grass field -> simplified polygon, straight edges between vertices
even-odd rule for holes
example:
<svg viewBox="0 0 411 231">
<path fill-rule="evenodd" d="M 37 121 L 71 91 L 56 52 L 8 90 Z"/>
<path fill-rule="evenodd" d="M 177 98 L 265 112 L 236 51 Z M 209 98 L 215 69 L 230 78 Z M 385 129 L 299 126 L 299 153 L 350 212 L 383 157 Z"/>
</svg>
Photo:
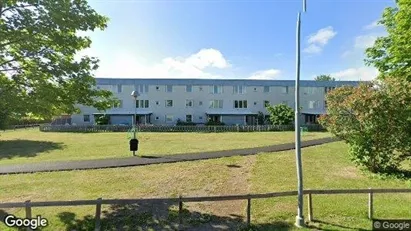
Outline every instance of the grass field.
<svg viewBox="0 0 411 231">
<path fill-rule="evenodd" d="M 295 158 L 293 150 L 279 153 L 264 153 L 252 156 L 223 158 L 219 159 L 114 169 L 9 175 L 0 176 L 0 201 L 5 202 L 30 200 L 35 201 L 87 199 L 106 198 L 133 198 L 192 196 L 239 194 L 295 190 L 296 186 Z M 347 153 L 348 147 L 342 142 L 328 144 L 303 149 L 304 180 L 305 188 L 318 189 L 363 188 L 411 188 L 411 180 L 385 180 L 377 178 L 370 178 L 362 174 L 349 160 Z M 367 195 L 341 195 L 325 196 L 313 196 L 314 217 L 318 221 L 309 224 L 312 229 L 329 230 L 370 230 L 372 224 L 367 218 Z M 142 203 L 134 206 L 102 206 L 105 213 L 103 220 L 104 230 L 172 230 L 177 221 L 176 216 L 176 204 L 161 204 L 155 205 Z M 190 203 L 186 205 L 184 221 L 191 230 L 210 230 L 210 224 L 227 226 L 237 231 L 244 225 L 245 201 L 232 201 L 228 202 L 214 202 Z M 297 206 L 295 197 L 287 198 L 261 199 L 252 201 L 252 220 L 255 230 L 294 230 L 292 224 L 295 220 Z M 50 226 L 42 230 L 93 230 L 94 206 L 47 208 L 33 208 L 33 215 L 39 214 L 49 219 Z M 411 218 L 411 194 L 392 194 L 390 195 L 375 195 L 375 216 L 379 218 Z M 6 211 L 23 217 L 24 209 L 13 209 Z M 7 230 L 0 222 L 0 230 Z"/>
<path fill-rule="evenodd" d="M 61 133 L 41 132 L 35 129 L 0 132 L 0 165 L 17 164 L 51 161 L 76 160 L 99 159 L 117 157 L 127 157 L 131 156 L 128 144 L 127 133 Z M 294 132 L 265 132 L 263 133 L 139 133 L 138 138 L 140 142 L 138 155 L 156 156 L 194 152 L 214 151 L 266 146 L 276 144 L 289 143 L 294 141 Z M 304 133 L 303 140 L 321 138 L 329 136 L 329 133 L 314 132 L 309 133 Z"/>
</svg>

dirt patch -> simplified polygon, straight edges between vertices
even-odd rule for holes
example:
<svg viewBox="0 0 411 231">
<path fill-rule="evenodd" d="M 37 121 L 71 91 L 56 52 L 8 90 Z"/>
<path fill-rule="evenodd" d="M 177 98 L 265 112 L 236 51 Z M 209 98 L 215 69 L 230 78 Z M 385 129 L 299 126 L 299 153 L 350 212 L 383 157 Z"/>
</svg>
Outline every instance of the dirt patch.
<svg viewBox="0 0 411 231">
<path fill-rule="evenodd" d="M 360 178 L 360 175 L 358 173 L 358 169 L 354 167 L 350 166 L 351 167 L 345 167 L 337 170 L 335 174 L 335 175 L 343 178 L 350 179 L 355 179 Z"/>
<path fill-rule="evenodd" d="M 246 217 L 246 201 L 242 200 L 235 200 L 231 201 L 208 202 L 196 203 L 190 203 L 187 207 L 190 212 L 195 212 L 211 214 L 216 218 L 215 221 L 196 227 L 196 230 L 207 230 L 212 224 L 213 229 L 226 230 L 224 229 L 231 230 L 235 228 L 232 226 L 237 226 L 241 223 L 244 224 Z M 247 156 L 249 157 L 244 157 L 239 161 L 234 164 L 228 165 L 225 167 L 229 168 L 229 176 L 227 181 L 223 184 L 210 190 L 199 192 L 200 194 L 217 195 L 227 195 L 246 194 L 250 192 L 250 183 L 252 169 L 256 161 L 256 156 Z"/>
</svg>

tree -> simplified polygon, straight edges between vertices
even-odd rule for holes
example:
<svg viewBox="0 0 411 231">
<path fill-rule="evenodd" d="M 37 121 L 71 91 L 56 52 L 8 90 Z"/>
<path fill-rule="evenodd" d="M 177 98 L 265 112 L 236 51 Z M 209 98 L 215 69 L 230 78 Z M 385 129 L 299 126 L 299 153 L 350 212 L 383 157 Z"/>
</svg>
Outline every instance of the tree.
<svg viewBox="0 0 411 231">
<path fill-rule="evenodd" d="M 399 170 L 400 163 L 411 156 L 411 83 L 404 80 L 391 80 L 387 79 L 386 81 L 363 84 L 358 87 L 340 87 L 326 95 L 326 99 L 328 103 L 328 114 L 320 118 L 320 124 L 324 125 L 331 133 L 344 140 L 349 144 L 352 160 L 357 164 L 375 173 L 392 173 Z"/>
<path fill-rule="evenodd" d="M 257 123 L 258 125 L 262 125 L 266 124 L 266 121 L 265 116 L 263 112 L 259 111 L 257 115 Z"/>
<path fill-rule="evenodd" d="M 48 118 L 63 113 L 74 113 L 80 111 L 75 105 L 80 104 L 94 107 L 100 110 L 106 109 L 118 102 L 109 91 L 94 89 L 96 83 L 92 72 L 98 68 L 98 59 L 86 56 L 76 60 L 75 56 L 78 51 L 90 47 L 91 41 L 88 37 L 78 35 L 78 32 L 106 28 L 108 19 L 100 15 L 89 6 L 86 0 L 63 0 L 59 1 L 45 0 L 2 0 L 0 4 L 0 116 L 3 125 L 11 116 L 20 117 L 30 113 L 34 115 Z"/>
<path fill-rule="evenodd" d="M 331 77 L 331 75 L 320 75 L 316 77 L 315 80 L 316 81 L 335 81 L 335 78 Z"/>
<path fill-rule="evenodd" d="M 378 22 L 385 27 L 389 35 L 377 38 L 373 46 L 365 50 L 367 58 L 365 59 L 366 65 L 371 65 L 376 67 L 380 73 L 379 78 L 384 79 L 389 77 L 394 78 L 404 78 L 411 82 L 411 48 L 410 44 L 411 38 L 411 5 L 409 0 L 396 0 L 397 7 L 389 7 L 384 10 L 382 17 L 382 19 Z"/>
<path fill-rule="evenodd" d="M 288 125 L 292 123 L 294 119 L 294 110 L 288 106 L 284 104 L 279 104 L 275 106 L 269 105 L 266 108 L 270 115 L 269 119 L 272 124 L 275 125 Z"/>
</svg>

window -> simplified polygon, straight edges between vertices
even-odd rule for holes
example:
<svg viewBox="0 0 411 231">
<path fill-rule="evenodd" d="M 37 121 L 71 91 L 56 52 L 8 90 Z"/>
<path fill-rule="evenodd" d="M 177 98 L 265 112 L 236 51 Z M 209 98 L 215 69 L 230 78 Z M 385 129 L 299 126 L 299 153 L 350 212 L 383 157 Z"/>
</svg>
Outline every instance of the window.
<svg viewBox="0 0 411 231">
<path fill-rule="evenodd" d="M 317 88 L 313 87 L 304 87 L 303 90 L 304 94 L 310 94 L 310 95 L 318 93 L 317 92 Z"/>
<path fill-rule="evenodd" d="M 158 100 L 157 102 L 156 100 L 156 105 L 160 105 Z"/>
<path fill-rule="evenodd" d="M 83 121 L 86 122 L 90 122 L 90 115 L 83 115 Z"/>
<path fill-rule="evenodd" d="M 173 107 L 173 100 L 166 100 L 165 102 L 165 106 L 168 107 Z"/>
<path fill-rule="evenodd" d="M 123 102 L 124 101 L 120 100 L 116 103 L 118 104 L 114 104 L 114 108 L 122 108 L 123 104 Z"/>
<path fill-rule="evenodd" d="M 284 94 L 288 94 L 288 86 L 284 86 L 286 87 L 282 87 L 282 93 Z"/>
<path fill-rule="evenodd" d="M 173 116 L 171 115 L 166 115 L 165 117 L 165 121 L 168 122 L 172 122 L 173 120 Z"/>
<path fill-rule="evenodd" d="M 324 101 L 324 107 L 326 110 L 328 106 L 327 101 Z"/>
<path fill-rule="evenodd" d="M 257 92 L 257 88 L 255 86 L 254 88 L 254 92 Z"/>
<path fill-rule="evenodd" d="M 211 86 L 210 87 L 210 93 L 213 94 L 220 94 L 224 91 L 223 90 L 222 86 L 218 85 L 213 85 Z"/>
<path fill-rule="evenodd" d="M 156 115 L 155 120 L 159 120 L 159 117 L 157 116 Z"/>
<path fill-rule="evenodd" d="M 149 108 L 149 100 L 137 100 L 136 103 L 136 108 Z"/>
<path fill-rule="evenodd" d="M 201 101 L 199 101 L 199 106 L 202 106 L 203 104 L 203 102 Z"/>
<path fill-rule="evenodd" d="M 199 120 L 203 120 L 203 117 L 201 116 L 199 116 Z"/>
<path fill-rule="evenodd" d="M 192 92 L 192 85 L 186 85 L 186 92 Z"/>
<path fill-rule="evenodd" d="M 267 100 L 265 100 L 264 103 L 264 107 L 268 107 L 270 104 L 271 103 Z"/>
<path fill-rule="evenodd" d="M 194 103 L 193 100 L 186 100 L 186 107 L 193 107 Z"/>
<path fill-rule="evenodd" d="M 254 105 L 257 105 L 257 102 L 254 102 Z"/>
<path fill-rule="evenodd" d="M 210 103 L 210 108 L 223 108 L 223 100 L 211 100 Z"/>
<path fill-rule="evenodd" d="M 244 86 L 234 86 L 233 89 L 233 93 L 236 94 L 244 94 L 246 89 L 246 87 Z"/>
<path fill-rule="evenodd" d="M 316 115 L 305 115 L 305 123 L 308 124 L 317 124 L 318 122 L 317 123 L 318 119 L 317 121 L 318 116 Z"/>
<path fill-rule="evenodd" d="M 171 85 L 167 85 L 166 88 L 166 92 L 173 92 L 173 86 Z"/>
<path fill-rule="evenodd" d="M 186 122 L 192 122 L 192 115 L 186 115 Z"/>
<path fill-rule="evenodd" d="M 264 86 L 264 92 L 266 93 L 270 92 L 270 87 L 268 86 Z"/>
<path fill-rule="evenodd" d="M 203 87 L 201 86 L 199 86 L 199 91 L 203 91 Z"/>
<path fill-rule="evenodd" d="M 117 85 L 117 92 L 120 93 L 122 92 L 122 85 Z"/>
<path fill-rule="evenodd" d="M 159 91 L 160 89 L 160 87 L 158 86 L 156 86 L 156 90 Z"/>
<path fill-rule="evenodd" d="M 313 109 L 318 108 L 318 106 L 319 102 L 317 101 L 309 101 L 308 103 L 308 107 L 309 109 Z"/>
<path fill-rule="evenodd" d="M 98 89 L 101 89 L 101 87 L 99 86 L 95 87 Z"/>
<path fill-rule="evenodd" d="M 135 85 L 135 90 L 139 92 L 141 94 L 148 93 L 149 89 L 149 86 L 147 85 Z"/>
<path fill-rule="evenodd" d="M 234 103 L 234 108 L 247 108 L 247 100 L 235 100 Z"/>
</svg>

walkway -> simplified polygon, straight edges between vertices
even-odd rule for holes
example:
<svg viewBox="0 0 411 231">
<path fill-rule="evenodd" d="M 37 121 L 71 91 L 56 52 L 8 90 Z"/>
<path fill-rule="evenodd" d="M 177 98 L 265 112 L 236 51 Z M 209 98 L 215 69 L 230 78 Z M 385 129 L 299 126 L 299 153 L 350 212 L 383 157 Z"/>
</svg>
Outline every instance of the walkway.
<svg viewBox="0 0 411 231">
<path fill-rule="evenodd" d="M 151 156 L 119 158 L 100 159 L 77 161 L 69 161 L 49 162 L 25 164 L 19 165 L 0 166 L 0 175 L 9 174 L 44 172 L 58 171 L 79 170 L 109 168 L 125 167 L 177 162 L 209 159 L 225 157 L 253 155 L 263 152 L 277 152 L 295 149 L 295 143 L 289 143 L 287 144 L 271 145 L 271 146 L 241 149 L 196 153 L 179 154 L 164 156 Z M 328 143 L 337 141 L 339 139 L 333 138 L 321 138 L 323 139 L 318 139 L 306 141 L 302 141 L 301 147 L 306 147 Z"/>
</svg>

